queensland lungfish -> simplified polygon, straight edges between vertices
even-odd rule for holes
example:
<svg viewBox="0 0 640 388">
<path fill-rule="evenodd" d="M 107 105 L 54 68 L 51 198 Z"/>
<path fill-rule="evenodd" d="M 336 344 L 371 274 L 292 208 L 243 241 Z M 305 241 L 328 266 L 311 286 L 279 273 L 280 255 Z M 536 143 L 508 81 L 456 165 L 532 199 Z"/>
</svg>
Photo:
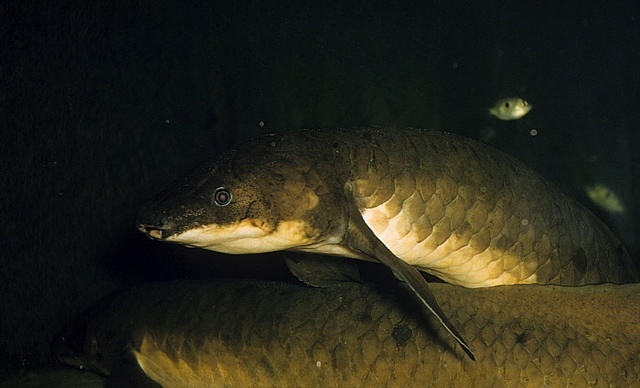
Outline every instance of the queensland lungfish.
<svg viewBox="0 0 640 388">
<path fill-rule="evenodd" d="M 307 130 L 281 135 L 266 135 L 207 160 L 160 194 L 140 211 L 137 222 L 139 229 L 153 239 L 232 254 L 249 254 L 283 250 L 310 252 L 382 262 L 409 286 L 425 306 L 429 308 L 472 358 L 472 351 L 439 307 L 419 269 L 452 284 L 473 288 L 511 284 L 532 284 L 584 285 L 607 282 L 622 283 L 639 280 L 639 272 L 620 242 L 600 220 L 526 166 L 504 153 L 476 141 L 437 131 L 402 128 L 368 128 L 364 129 Z"/>
<path fill-rule="evenodd" d="M 53 347 L 58 358 L 77 367 L 96 371 L 119 381 L 130 381 L 129 386 L 145 386 L 140 370 L 164 387 L 354 387 L 377 386 L 402 387 L 569 387 L 603 386 L 627 387 L 640 386 L 640 284 L 574 287 L 530 285 L 470 289 L 442 283 L 431 284 L 443 309 L 476 351 L 477 362 L 467 363 L 460 351 L 448 349 L 455 343 L 438 325 L 433 315 L 426 318 L 414 306 L 405 289 L 387 287 L 379 283 L 343 283 L 320 290 L 282 282 L 230 279 L 218 281 L 178 281 L 140 286 L 100 301 L 81 316 L 72 330 Z M 108 386 L 126 386 L 114 383 Z"/>
</svg>

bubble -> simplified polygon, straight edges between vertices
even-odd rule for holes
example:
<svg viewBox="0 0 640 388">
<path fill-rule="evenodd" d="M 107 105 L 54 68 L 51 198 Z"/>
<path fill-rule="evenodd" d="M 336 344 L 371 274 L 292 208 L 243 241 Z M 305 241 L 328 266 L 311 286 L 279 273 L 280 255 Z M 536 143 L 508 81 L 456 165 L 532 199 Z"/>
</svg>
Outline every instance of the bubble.
<svg viewBox="0 0 640 388">
<path fill-rule="evenodd" d="M 538 134 L 538 130 L 536 129 L 531 129 L 530 134 L 532 136 L 536 136 Z"/>
<path fill-rule="evenodd" d="M 276 146 L 276 143 L 275 142 L 271 142 L 271 146 L 274 147 Z"/>
<path fill-rule="evenodd" d="M 453 68 L 456 69 L 460 66 L 459 65 L 457 62 L 454 62 L 452 65 Z"/>
<path fill-rule="evenodd" d="M 265 124 L 264 121 L 260 121 L 259 124 L 260 127 L 264 127 Z"/>
<path fill-rule="evenodd" d="M 480 192 L 482 193 L 486 193 L 487 189 L 487 188 L 483 186 L 484 187 L 480 187 Z"/>
<path fill-rule="evenodd" d="M 168 124 L 170 123 L 170 120 L 169 119 L 165 119 L 165 123 Z"/>
<path fill-rule="evenodd" d="M 523 226 L 527 226 L 529 224 L 529 220 L 527 219 L 523 219 L 522 218 L 521 223 Z"/>
</svg>

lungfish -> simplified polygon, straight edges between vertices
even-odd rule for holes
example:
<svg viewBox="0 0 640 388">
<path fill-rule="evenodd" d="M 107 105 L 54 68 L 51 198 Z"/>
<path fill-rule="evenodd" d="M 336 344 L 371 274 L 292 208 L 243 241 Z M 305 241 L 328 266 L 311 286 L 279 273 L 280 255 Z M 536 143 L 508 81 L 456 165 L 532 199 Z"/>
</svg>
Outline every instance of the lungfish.
<svg viewBox="0 0 640 388">
<path fill-rule="evenodd" d="M 437 131 L 401 128 L 368 128 L 363 129 L 307 130 L 281 135 L 267 135 L 207 160 L 159 195 L 141 210 L 137 221 L 139 229 L 153 239 L 232 254 L 250 254 L 283 250 L 310 252 L 382 262 L 410 287 L 421 302 L 434 313 L 472 358 L 472 351 L 441 310 L 419 269 L 450 283 L 472 288 L 514 284 L 582 285 L 607 282 L 620 283 L 638 281 L 640 273 L 620 242 L 602 222 L 535 172 L 508 155 L 476 141 Z"/>
<path fill-rule="evenodd" d="M 73 365 L 127 381 L 133 380 L 117 374 L 134 367 L 165 387 L 303 387 L 342 386 L 452 387 L 527 386 L 533 387 L 640 386 L 640 284 L 573 287 L 522 285 L 472 289 L 441 283 L 430 284 L 445 312 L 475 350 L 477 362 L 469 363 L 461 350 L 449 348 L 456 343 L 441 327 L 433 315 L 426 316 L 417 311 L 406 289 L 375 283 L 344 283 L 320 290 L 282 282 L 231 279 L 219 281 L 182 281 L 145 285 L 103 300 L 82 315 L 71 334 L 55 347 L 58 357 Z"/>
</svg>

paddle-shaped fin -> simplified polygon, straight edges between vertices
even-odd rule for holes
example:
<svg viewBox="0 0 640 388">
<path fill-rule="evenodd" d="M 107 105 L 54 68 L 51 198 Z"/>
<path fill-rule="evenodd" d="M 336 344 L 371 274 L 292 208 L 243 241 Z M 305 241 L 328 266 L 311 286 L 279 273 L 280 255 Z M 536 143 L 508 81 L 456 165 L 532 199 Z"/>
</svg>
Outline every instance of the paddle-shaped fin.
<svg viewBox="0 0 640 388">
<path fill-rule="evenodd" d="M 351 249 L 359 252 L 389 267 L 397 277 L 406 283 L 428 309 L 433 313 L 443 326 L 456 340 L 468 356 L 475 361 L 475 355 L 467 343 L 442 310 L 424 278 L 417 269 L 396 256 L 382 243 L 365 222 L 356 204 L 352 191 L 351 185 L 346 183 L 346 195 L 348 203 L 348 230 L 343 243 Z"/>
</svg>

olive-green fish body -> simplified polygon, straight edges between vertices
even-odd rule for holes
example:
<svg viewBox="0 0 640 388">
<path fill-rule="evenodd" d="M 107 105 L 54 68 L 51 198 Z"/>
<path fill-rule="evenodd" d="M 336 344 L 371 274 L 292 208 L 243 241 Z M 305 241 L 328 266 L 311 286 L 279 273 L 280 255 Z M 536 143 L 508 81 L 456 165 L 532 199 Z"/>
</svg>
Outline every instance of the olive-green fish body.
<svg viewBox="0 0 640 388">
<path fill-rule="evenodd" d="M 362 252 L 343 242 L 349 227 L 350 201 L 354 202 L 365 223 L 395 256 L 450 283 L 471 287 L 526 283 L 579 285 L 607 282 L 621 283 L 638 280 L 638 272 L 623 247 L 602 222 L 533 171 L 511 157 L 476 141 L 436 131 L 394 128 L 308 131 L 261 138 L 206 163 L 141 212 L 140 227 L 152 237 L 229 253 L 254 253 L 287 249 L 310 251 L 362 258 Z M 230 192 L 230 204 L 215 206 L 215 190 Z"/>
<path fill-rule="evenodd" d="M 470 364 L 461 351 L 450 351 L 451 338 L 445 335 L 432 316 L 427 323 L 406 297 L 406 291 L 377 284 L 347 283 L 323 289 L 267 281 L 227 280 L 223 281 L 181 281 L 142 286 L 97 304 L 82 316 L 73 332 L 81 337 L 66 336 L 67 340 L 84 345 L 72 359 L 68 353 L 59 356 L 75 365 L 99 369 L 110 375 L 115 360 L 122 357 L 140 365 L 147 375 L 165 387 L 364 386 L 537 386 L 607 386 L 626 387 L 640 385 L 640 289 L 638 284 L 573 287 L 526 285 L 473 289 L 445 284 L 431 284 L 443 309 L 475 349 L 477 361 Z"/>
</svg>

